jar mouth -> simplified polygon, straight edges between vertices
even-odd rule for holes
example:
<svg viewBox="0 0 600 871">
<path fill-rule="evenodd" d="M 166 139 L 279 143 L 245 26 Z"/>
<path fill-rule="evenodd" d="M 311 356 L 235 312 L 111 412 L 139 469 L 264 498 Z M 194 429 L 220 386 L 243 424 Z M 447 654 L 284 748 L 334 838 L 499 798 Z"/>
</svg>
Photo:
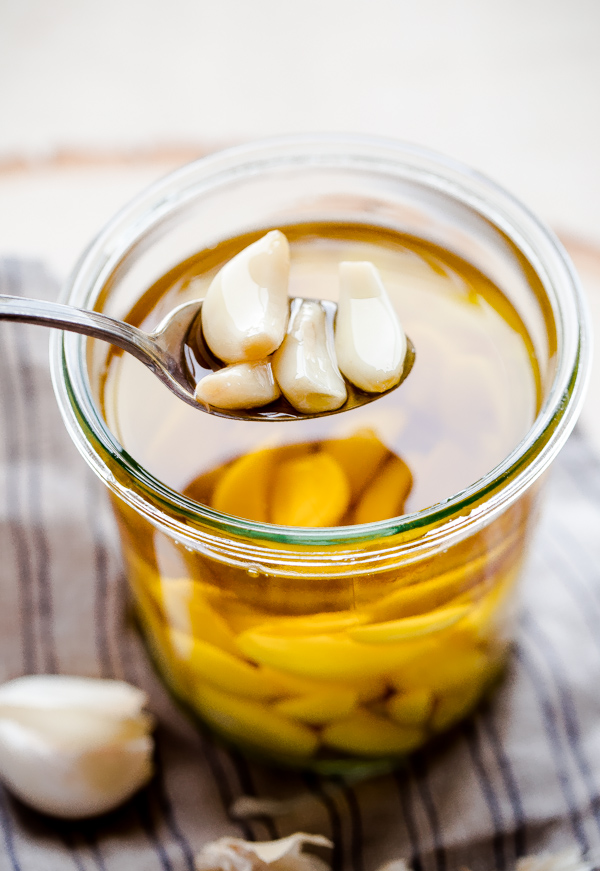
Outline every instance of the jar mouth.
<svg viewBox="0 0 600 871">
<path fill-rule="evenodd" d="M 578 279 L 560 242 L 525 206 L 489 179 L 461 164 L 417 146 L 377 138 L 337 135 L 309 135 L 297 137 L 280 137 L 232 148 L 187 165 L 154 184 L 119 212 L 85 251 L 61 294 L 62 301 L 81 307 L 94 307 L 108 279 L 158 224 L 169 220 L 187 201 L 239 176 L 265 173 L 282 166 L 367 167 L 408 178 L 465 206 L 484 219 L 514 247 L 539 278 L 554 318 L 557 336 L 556 364 L 553 379 L 544 401 L 527 434 L 501 462 L 473 484 L 434 506 L 395 518 L 362 525 L 324 528 L 281 527 L 222 514 L 190 499 L 164 484 L 127 453 L 110 431 L 93 396 L 87 370 L 87 339 L 79 335 L 54 331 L 51 337 L 51 364 L 55 393 L 67 428 L 81 454 L 114 493 L 157 524 L 188 539 L 213 533 L 258 541 L 306 546 L 351 545 L 397 535 L 408 538 L 426 535 L 429 542 L 490 521 L 530 486 L 549 466 L 573 428 L 584 397 L 588 374 L 591 341 L 588 315 Z"/>
</svg>

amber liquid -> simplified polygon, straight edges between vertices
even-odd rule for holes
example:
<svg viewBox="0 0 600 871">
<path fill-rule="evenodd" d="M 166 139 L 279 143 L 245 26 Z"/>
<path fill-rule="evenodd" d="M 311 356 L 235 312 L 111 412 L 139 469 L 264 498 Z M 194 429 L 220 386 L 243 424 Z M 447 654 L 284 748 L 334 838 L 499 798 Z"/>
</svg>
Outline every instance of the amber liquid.
<svg viewBox="0 0 600 871">
<path fill-rule="evenodd" d="M 131 356 L 117 353 L 111 358 L 104 393 L 104 412 L 109 425 L 127 451 L 159 479 L 182 492 L 199 476 L 261 444 L 286 444 L 343 436 L 365 427 L 373 429 L 390 450 L 405 459 L 415 479 L 405 510 L 414 512 L 439 502 L 468 487 L 498 464 L 525 435 L 535 416 L 539 402 L 539 374 L 530 341 L 523 324 L 500 290 L 465 261 L 422 241 L 372 228 L 309 226 L 283 228 L 291 243 L 290 296 L 336 299 L 338 262 L 342 260 L 371 260 L 378 267 L 404 327 L 418 351 L 412 373 L 399 390 L 369 406 L 327 420 L 274 423 L 235 423 L 198 413 L 182 404 Z M 152 287 L 131 312 L 130 322 L 151 329 L 177 304 L 203 297 L 212 278 L 223 264 L 258 236 L 254 234 L 229 241 L 180 265 Z"/>
<path fill-rule="evenodd" d="M 275 762 L 339 772 L 355 766 L 389 764 L 467 714 L 499 671 L 510 640 L 515 598 L 513 592 L 531 524 L 534 495 L 531 490 L 485 527 L 442 551 L 411 560 L 401 555 L 368 573 L 329 567 L 309 570 L 242 565 L 187 547 L 155 528 L 124 503 L 115 502 L 129 576 L 145 635 L 158 667 L 172 690 L 222 737 Z M 437 504 L 475 483 L 508 455 L 529 429 L 540 403 L 540 377 L 531 342 L 521 320 L 500 290 L 470 264 L 429 243 L 372 227 L 315 225 L 283 228 L 291 243 L 290 296 L 335 299 L 339 260 L 371 260 L 377 267 L 417 353 L 413 371 L 400 389 L 366 407 L 326 419 L 279 423 L 233 423 L 189 408 L 174 397 L 132 357 L 115 353 L 110 357 L 104 388 L 104 414 L 127 452 L 172 488 L 212 507 L 220 484 L 233 465 L 246 462 L 251 468 L 243 484 L 247 491 L 259 478 L 261 457 L 272 455 L 275 465 L 301 455 L 311 456 L 366 430 L 382 445 L 386 461 L 400 457 L 410 472 L 410 485 L 394 512 L 413 512 Z M 150 330 L 174 305 L 203 296 L 216 270 L 260 234 L 228 241 L 181 264 L 150 288 L 131 313 L 130 321 Z M 358 491 L 337 523 L 355 524 Z M 235 515 L 235 500 L 222 502 Z M 265 489 L 266 504 L 274 493 Z"/>
</svg>

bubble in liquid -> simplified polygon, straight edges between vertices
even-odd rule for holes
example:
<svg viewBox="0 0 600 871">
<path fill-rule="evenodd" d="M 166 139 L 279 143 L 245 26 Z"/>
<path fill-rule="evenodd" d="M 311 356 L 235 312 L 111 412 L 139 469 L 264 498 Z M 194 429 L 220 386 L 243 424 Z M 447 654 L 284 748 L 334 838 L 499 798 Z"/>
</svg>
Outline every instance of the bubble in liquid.
<svg viewBox="0 0 600 871">
<path fill-rule="evenodd" d="M 256 565 L 247 565 L 246 570 L 248 576 L 255 579 L 259 577 L 261 573 L 261 567 Z"/>
</svg>

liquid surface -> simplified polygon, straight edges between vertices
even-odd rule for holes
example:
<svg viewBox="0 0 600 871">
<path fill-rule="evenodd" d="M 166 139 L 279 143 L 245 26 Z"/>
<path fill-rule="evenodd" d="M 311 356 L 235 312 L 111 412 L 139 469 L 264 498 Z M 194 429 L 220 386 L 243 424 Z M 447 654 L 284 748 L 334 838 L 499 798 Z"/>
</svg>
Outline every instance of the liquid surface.
<svg viewBox="0 0 600 871">
<path fill-rule="evenodd" d="M 251 452 L 196 479 L 184 494 L 221 512 L 264 523 L 296 527 L 328 527 L 361 524 L 380 521 L 403 514 L 405 503 L 412 486 L 412 475 L 407 465 L 384 445 L 371 430 L 363 429 L 350 436 Z"/>
<path fill-rule="evenodd" d="M 104 388 L 104 414 L 110 427 L 128 453 L 166 484 L 182 492 L 193 486 L 194 481 L 235 458 L 258 449 L 348 436 L 367 427 L 394 453 L 408 463 L 414 482 L 404 509 L 409 513 L 443 501 L 475 482 L 505 458 L 527 433 L 539 405 L 539 376 L 530 340 L 517 314 L 497 287 L 464 261 L 432 245 L 378 228 L 329 225 L 282 227 L 292 245 L 289 295 L 336 300 L 339 261 L 372 261 L 379 270 L 404 329 L 415 345 L 417 356 L 411 375 L 397 391 L 367 406 L 331 418 L 293 422 L 239 423 L 199 413 L 178 400 L 130 355 L 111 353 Z M 150 289 L 130 314 L 129 321 L 150 331 L 176 305 L 202 297 L 219 268 L 261 233 L 233 239 L 180 265 Z"/>
</svg>

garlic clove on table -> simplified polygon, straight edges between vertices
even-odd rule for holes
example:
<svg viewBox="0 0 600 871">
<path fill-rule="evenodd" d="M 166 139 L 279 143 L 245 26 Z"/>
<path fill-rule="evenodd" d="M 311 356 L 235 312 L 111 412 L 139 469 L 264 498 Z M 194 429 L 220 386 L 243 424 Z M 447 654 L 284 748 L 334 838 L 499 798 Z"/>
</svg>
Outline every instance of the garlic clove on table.
<svg viewBox="0 0 600 871">
<path fill-rule="evenodd" d="M 339 267 L 340 289 L 335 328 L 335 347 L 338 365 L 344 376 L 353 384 L 367 392 L 380 393 L 393 387 L 401 379 L 407 348 L 406 337 L 387 294 L 378 270 L 372 263 L 368 262 L 340 262 Z"/>
<path fill-rule="evenodd" d="M 26 804 L 42 812 L 55 816 L 75 819 L 97 815 L 113 809 L 136 792 L 152 775 L 152 718 L 142 711 L 147 695 L 124 682 L 54 675 L 39 675 L 20 678 L 0 686 L 0 778 L 12 792 Z"/>
<path fill-rule="evenodd" d="M 125 717 L 133 717 L 139 714 L 147 703 L 147 696 L 144 691 L 124 681 L 113 679 L 102 679 L 64 675 L 50 675 L 43 674 L 22 676 L 0 685 L 0 711 L 5 706 L 18 707 L 22 705 L 34 709 L 74 709 L 95 710 Z"/>
<path fill-rule="evenodd" d="M 347 388 L 336 363 L 332 343 L 328 337 L 325 311 L 318 302 L 304 300 L 293 314 L 287 333 L 280 347 L 272 357 L 272 366 L 275 377 L 285 397 L 296 410 L 308 414 L 335 410 L 341 407 L 347 399 Z"/>
<path fill-rule="evenodd" d="M 288 288 L 290 261 L 289 244 L 284 234 L 274 229 L 240 252 L 221 268 L 211 283 L 202 306 L 202 329 L 206 343 L 215 356 L 228 364 L 260 360 L 272 354 L 282 342 L 288 321 Z"/>
</svg>

